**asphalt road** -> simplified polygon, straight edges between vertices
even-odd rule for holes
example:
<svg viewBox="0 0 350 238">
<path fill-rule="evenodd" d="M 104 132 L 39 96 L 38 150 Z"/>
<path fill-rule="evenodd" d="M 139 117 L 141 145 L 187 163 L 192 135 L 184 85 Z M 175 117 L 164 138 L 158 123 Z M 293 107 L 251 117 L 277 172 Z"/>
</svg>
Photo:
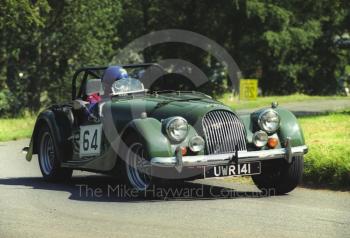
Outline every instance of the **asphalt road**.
<svg viewBox="0 0 350 238">
<path fill-rule="evenodd" d="M 181 192 L 181 196 L 170 196 L 166 197 L 165 192 L 154 191 L 157 196 L 134 198 L 131 194 L 123 193 L 121 186 L 117 189 L 118 183 L 112 178 L 89 173 L 76 172 L 71 183 L 65 184 L 53 184 L 42 181 L 36 157 L 32 162 L 28 163 L 21 152 L 21 148 L 27 144 L 28 140 L 0 142 L 0 238 L 17 237 L 51 237 L 174 237 L 319 237 L 350 237 L 350 192 L 345 192 L 299 188 L 288 195 L 282 196 L 266 196 L 260 193 L 253 185 L 237 183 L 226 179 L 202 180 L 186 184 L 182 187 L 175 187 Z"/>
<path fill-rule="evenodd" d="M 297 102 L 287 103 L 281 104 L 280 106 L 287 109 L 291 111 L 296 115 L 298 116 L 323 114 L 328 112 L 332 112 L 345 110 L 349 110 L 350 108 L 350 99 L 349 97 L 345 99 L 339 99 L 333 100 L 329 99 L 313 100 L 309 100 L 301 102 Z M 247 114 L 255 111 L 261 108 L 256 108 L 254 109 L 243 109 L 237 110 L 239 114 Z"/>
</svg>

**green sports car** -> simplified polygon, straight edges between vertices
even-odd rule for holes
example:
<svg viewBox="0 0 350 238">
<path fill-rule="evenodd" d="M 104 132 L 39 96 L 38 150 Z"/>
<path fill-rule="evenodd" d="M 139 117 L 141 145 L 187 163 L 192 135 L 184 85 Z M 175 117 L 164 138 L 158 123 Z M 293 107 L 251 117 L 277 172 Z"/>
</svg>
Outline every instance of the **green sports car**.
<svg viewBox="0 0 350 238">
<path fill-rule="evenodd" d="M 51 181 L 65 180 L 71 178 L 73 169 L 112 174 L 121 178 L 133 188 L 143 192 L 158 180 L 191 180 L 199 178 L 230 176 L 251 176 L 259 189 L 274 189 L 276 194 L 288 193 L 296 187 L 300 181 L 303 173 L 303 156 L 307 151 L 302 131 L 295 116 L 291 112 L 280 107 L 276 104 L 241 117 L 231 108 L 202 93 L 191 91 L 147 91 L 140 80 L 129 76 L 119 80 L 110 80 L 106 76 L 110 67 L 91 67 L 77 70 L 73 77 L 72 90 L 72 98 L 70 102 L 50 106 L 38 116 L 27 152 L 26 158 L 29 162 L 34 154 L 38 154 L 39 165 L 44 178 Z M 123 65 L 129 73 L 136 69 L 153 67 L 157 64 Z M 93 103 L 88 100 L 93 94 L 102 98 Z"/>
</svg>

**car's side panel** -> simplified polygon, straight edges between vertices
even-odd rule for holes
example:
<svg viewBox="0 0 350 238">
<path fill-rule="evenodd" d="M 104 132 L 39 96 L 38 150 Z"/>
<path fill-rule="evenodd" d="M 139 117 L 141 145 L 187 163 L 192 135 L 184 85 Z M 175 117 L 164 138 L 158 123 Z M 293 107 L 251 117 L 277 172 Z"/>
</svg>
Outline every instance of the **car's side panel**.
<svg viewBox="0 0 350 238">
<path fill-rule="evenodd" d="M 117 163 L 118 156 L 124 152 L 119 150 L 127 150 L 128 148 L 121 139 L 127 136 L 140 137 L 143 141 L 147 149 L 150 156 L 170 156 L 172 149 L 167 139 L 162 133 L 161 127 L 161 123 L 157 120 L 153 118 L 145 118 L 143 119 L 135 119 L 130 122 L 125 126 L 120 135 L 114 135 L 119 137 L 113 139 L 113 147 L 110 143 L 106 137 L 102 138 L 103 143 L 105 147 L 105 152 L 100 156 L 87 158 L 77 161 L 69 161 L 68 163 L 64 163 L 63 166 L 73 168 L 85 170 L 91 170 L 103 172 L 112 171 Z"/>
<path fill-rule="evenodd" d="M 69 161 L 62 163 L 62 166 L 68 168 L 84 170 L 98 172 L 108 172 L 112 170 L 115 166 L 117 158 L 117 154 L 113 148 L 108 144 L 105 144 L 106 148 L 104 149 L 104 153 L 99 156 L 97 156 L 85 157 L 80 160 L 75 160 Z"/>
<path fill-rule="evenodd" d="M 100 156 L 96 157 L 87 158 L 76 162 L 71 161 L 71 162 L 62 164 L 66 167 L 75 168 L 86 170 L 91 170 L 103 172 L 112 171 L 116 166 L 118 157 L 122 154 L 126 154 L 124 150 L 128 149 L 127 145 L 123 144 L 125 142 L 120 138 L 124 138 L 127 136 L 142 138 L 141 139 L 146 147 L 150 157 L 155 157 L 162 156 L 166 157 L 170 156 L 175 153 L 173 152 L 176 148 L 172 148 L 168 140 L 162 132 L 161 122 L 153 118 L 146 118 L 142 119 L 135 119 L 128 123 L 125 127 L 120 134 L 118 138 L 113 139 L 114 146 L 111 146 L 107 138 L 103 138 L 104 144 L 106 147 L 106 152 Z"/>
</svg>

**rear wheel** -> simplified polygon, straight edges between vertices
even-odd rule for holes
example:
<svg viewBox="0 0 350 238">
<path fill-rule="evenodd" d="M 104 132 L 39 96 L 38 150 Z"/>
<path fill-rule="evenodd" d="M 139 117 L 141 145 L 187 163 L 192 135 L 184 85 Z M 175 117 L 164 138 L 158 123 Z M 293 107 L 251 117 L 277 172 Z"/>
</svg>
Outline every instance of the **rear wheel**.
<svg viewBox="0 0 350 238">
<path fill-rule="evenodd" d="M 303 156 L 297 156 L 293 158 L 292 164 L 288 164 L 285 160 L 277 160 L 265 161 L 262 165 L 262 173 L 259 175 L 251 176 L 256 186 L 261 190 L 266 190 L 277 195 L 284 194 L 289 192 L 296 188 L 301 181 L 303 173 L 303 165 L 304 163 Z"/>
<path fill-rule="evenodd" d="M 72 170 L 70 169 L 60 167 L 60 162 L 58 158 L 57 153 L 58 149 L 54 141 L 53 136 L 51 132 L 47 126 L 43 126 L 40 130 L 38 140 L 39 144 L 38 152 L 38 156 L 39 166 L 42 174 L 45 180 L 50 181 L 64 181 L 70 179 L 72 175 Z"/>
</svg>

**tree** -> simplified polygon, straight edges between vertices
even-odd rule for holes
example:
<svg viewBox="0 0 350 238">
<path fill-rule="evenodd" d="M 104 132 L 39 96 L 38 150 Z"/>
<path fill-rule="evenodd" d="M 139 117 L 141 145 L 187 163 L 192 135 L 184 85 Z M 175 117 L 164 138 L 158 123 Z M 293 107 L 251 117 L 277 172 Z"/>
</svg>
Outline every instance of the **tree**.
<svg viewBox="0 0 350 238">
<path fill-rule="evenodd" d="M 88 1 L 78 0 L 3 0 L 0 6 L 0 97 L 8 100 L 14 106 L 12 111 L 18 112 L 20 108 L 28 107 L 34 113 L 43 105 L 69 98 L 71 77 L 75 69 L 81 66 L 111 63 L 118 50 L 137 38 L 152 31 L 167 29 L 183 29 L 199 33 L 214 40 L 228 51 L 240 67 L 244 77 L 255 77 L 259 79 L 259 84 L 265 94 L 287 94 L 297 92 L 313 94 L 335 94 L 337 89 L 337 80 L 350 58 L 349 49 L 340 49 L 334 40 L 350 31 L 350 1 L 338 0 L 331 1 L 321 0 L 316 2 L 311 0 L 228 0 L 216 1 L 206 0 L 200 1 L 192 0 L 174 1 L 152 0 L 92 0 Z M 170 43 L 150 47 L 142 52 L 142 59 L 147 62 L 170 58 L 179 58 L 190 62 L 206 73 L 209 78 L 214 79 L 204 90 L 209 93 L 218 94 L 223 92 L 229 84 L 225 79 L 226 75 L 217 72 L 226 70 L 211 55 L 196 47 L 174 43 Z M 132 63 L 125 59 L 117 59 L 124 63 Z M 0 109 L 0 114 L 9 109 Z"/>
<path fill-rule="evenodd" d="M 32 1 L 24 0 L 18 1 L 6 0 L 1 7 L 1 20 L 2 24 L 1 31 L 1 43 L 3 51 L 0 58 L 1 66 L 1 76 L 6 75 L 6 84 L 10 91 L 23 101 L 22 105 L 28 107 L 33 113 L 40 109 L 43 92 L 51 96 L 43 99 L 50 103 L 69 96 L 68 86 L 70 82 L 73 70 L 81 65 L 96 64 L 105 64 L 111 59 L 114 51 L 112 47 L 117 40 L 115 26 L 120 16 L 121 8 L 119 1 L 112 0 L 74 1 L 48 1 L 44 0 Z M 19 77 L 20 72 L 23 78 Z"/>
</svg>

